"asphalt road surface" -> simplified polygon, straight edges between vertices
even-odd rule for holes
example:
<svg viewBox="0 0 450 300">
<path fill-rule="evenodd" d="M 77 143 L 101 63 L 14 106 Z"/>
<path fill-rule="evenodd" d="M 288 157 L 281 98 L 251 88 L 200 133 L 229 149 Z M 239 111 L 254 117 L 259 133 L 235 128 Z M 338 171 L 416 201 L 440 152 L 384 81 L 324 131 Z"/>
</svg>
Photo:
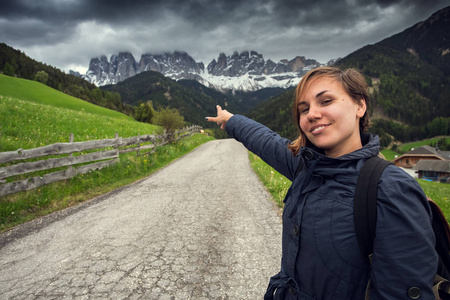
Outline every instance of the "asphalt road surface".
<svg viewBox="0 0 450 300">
<path fill-rule="evenodd" d="M 281 255 L 281 221 L 277 210 L 249 165 L 247 150 L 239 143 L 230 139 L 210 142 L 143 180 L 83 204 L 20 226 L 13 230 L 0 235 L 0 299 L 217 299 L 262 299 L 270 277 L 279 271 Z"/>
</svg>

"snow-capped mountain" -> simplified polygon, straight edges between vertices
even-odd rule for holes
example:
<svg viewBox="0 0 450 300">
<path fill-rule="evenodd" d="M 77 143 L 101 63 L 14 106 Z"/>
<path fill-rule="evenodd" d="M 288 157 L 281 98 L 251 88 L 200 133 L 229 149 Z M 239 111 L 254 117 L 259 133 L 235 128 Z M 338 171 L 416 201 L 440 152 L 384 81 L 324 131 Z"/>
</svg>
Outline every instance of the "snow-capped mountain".
<svg viewBox="0 0 450 300">
<path fill-rule="evenodd" d="M 234 52 L 230 57 L 221 52 L 217 60 L 213 59 L 206 68 L 202 62 L 198 63 L 186 52 L 176 52 L 157 55 L 144 53 L 138 63 L 130 52 L 124 52 L 111 56 L 110 61 L 104 56 L 91 59 L 88 70 L 83 77 L 98 86 L 117 83 L 144 71 L 157 71 L 174 80 L 187 79 L 194 79 L 208 87 L 223 91 L 254 91 L 268 87 L 275 87 L 288 88 L 297 84 L 299 80 L 307 71 L 320 65 L 317 61 L 299 56 L 291 60 L 282 60 L 276 63 L 269 59 L 264 61 L 263 55 L 254 51 Z"/>
</svg>

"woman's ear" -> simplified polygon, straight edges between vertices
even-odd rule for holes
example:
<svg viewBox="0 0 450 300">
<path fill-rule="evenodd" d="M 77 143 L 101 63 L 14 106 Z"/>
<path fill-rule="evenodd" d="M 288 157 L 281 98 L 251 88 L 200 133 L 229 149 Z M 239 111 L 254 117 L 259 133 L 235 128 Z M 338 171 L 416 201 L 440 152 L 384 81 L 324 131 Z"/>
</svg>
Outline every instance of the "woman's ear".
<svg viewBox="0 0 450 300">
<path fill-rule="evenodd" d="M 361 118 L 363 117 L 365 113 L 367 108 L 366 104 L 366 100 L 365 99 L 361 99 L 358 105 L 357 113 L 357 117 Z"/>
</svg>

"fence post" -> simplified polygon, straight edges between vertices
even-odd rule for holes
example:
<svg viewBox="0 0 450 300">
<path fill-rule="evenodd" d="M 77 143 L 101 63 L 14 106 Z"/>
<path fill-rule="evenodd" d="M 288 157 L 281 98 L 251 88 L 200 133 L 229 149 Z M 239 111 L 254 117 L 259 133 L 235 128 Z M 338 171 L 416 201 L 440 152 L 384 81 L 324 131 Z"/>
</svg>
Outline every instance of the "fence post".
<svg viewBox="0 0 450 300">
<path fill-rule="evenodd" d="M 119 135 L 116 131 L 114 139 L 115 137 L 116 141 L 119 137 Z M 116 143 L 113 147 L 114 149 L 118 149 L 119 147 L 118 143 L 117 145 Z"/>
<path fill-rule="evenodd" d="M 69 139 L 69 143 L 73 143 L 74 141 L 74 134 L 72 133 L 70 133 Z M 69 165 L 68 170 L 72 171 L 73 167 L 72 165 L 73 164 Z M 69 155 L 70 158 L 73 158 L 73 153 L 72 151 Z"/>
<path fill-rule="evenodd" d="M 136 150 L 137 154 L 137 157 L 139 157 L 140 147 L 140 133 L 138 133 L 137 140 L 137 152 Z"/>
</svg>

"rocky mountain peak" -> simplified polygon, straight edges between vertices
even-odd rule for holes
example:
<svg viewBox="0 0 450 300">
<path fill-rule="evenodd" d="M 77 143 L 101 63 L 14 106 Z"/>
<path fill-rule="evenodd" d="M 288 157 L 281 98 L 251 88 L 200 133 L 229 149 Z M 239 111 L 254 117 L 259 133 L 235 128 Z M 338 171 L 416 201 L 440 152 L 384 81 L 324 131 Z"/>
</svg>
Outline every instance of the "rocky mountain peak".
<svg viewBox="0 0 450 300">
<path fill-rule="evenodd" d="M 136 62 L 133 55 L 129 52 L 121 52 L 117 55 L 112 55 L 110 61 L 110 72 L 112 71 L 115 75 L 115 81 L 118 82 L 122 81 L 137 74 Z"/>
<path fill-rule="evenodd" d="M 121 52 L 117 55 L 112 55 L 109 62 L 105 55 L 90 60 L 89 69 L 84 77 L 91 82 L 97 85 L 115 84 L 141 72 L 148 71 L 156 71 L 175 80 L 184 79 L 194 79 L 207 86 L 221 90 L 256 90 L 266 87 L 287 87 L 297 84 L 299 78 L 310 69 L 319 65 L 317 61 L 298 56 L 290 61 L 284 60 L 276 63 L 269 59 L 265 60 L 262 54 L 255 51 L 234 52 L 228 56 L 224 53 L 220 53 L 217 59 L 213 59 L 206 68 L 202 62 L 196 62 L 188 53 L 181 51 L 176 51 L 172 53 L 168 52 L 161 54 L 142 54 L 138 63 L 130 52 Z"/>
</svg>

